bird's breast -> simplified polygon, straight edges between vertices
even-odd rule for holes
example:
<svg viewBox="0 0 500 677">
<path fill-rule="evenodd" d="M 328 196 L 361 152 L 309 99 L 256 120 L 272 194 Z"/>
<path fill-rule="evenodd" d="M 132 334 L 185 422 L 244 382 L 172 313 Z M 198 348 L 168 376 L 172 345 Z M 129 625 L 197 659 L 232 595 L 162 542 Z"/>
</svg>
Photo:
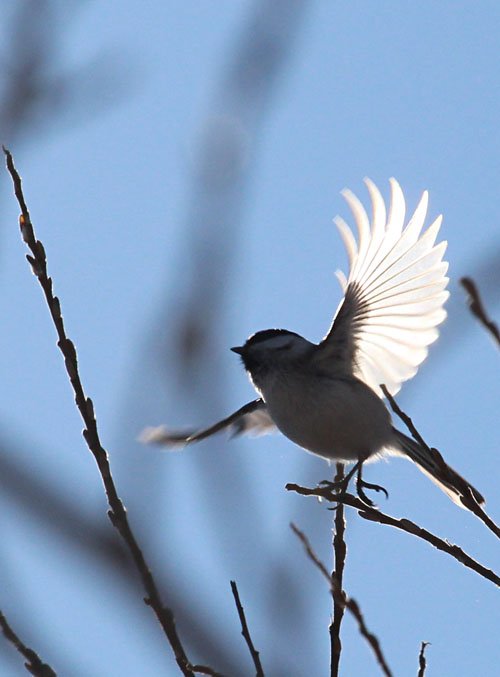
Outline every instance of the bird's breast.
<svg viewBox="0 0 500 677">
<path fill-rule="evenodd" d="M 273 421 L 285 436 L 308 451 L 330 459 L 352 461 L 375 454 L 391 443 L 392 435 L 390 417 L 382 401 L 367 385 L 351 376 L 341 377 L 317 376 L 309 379 L 301 375 L 288 375 L 275 378 L 262 393 Z"/>
</svg>

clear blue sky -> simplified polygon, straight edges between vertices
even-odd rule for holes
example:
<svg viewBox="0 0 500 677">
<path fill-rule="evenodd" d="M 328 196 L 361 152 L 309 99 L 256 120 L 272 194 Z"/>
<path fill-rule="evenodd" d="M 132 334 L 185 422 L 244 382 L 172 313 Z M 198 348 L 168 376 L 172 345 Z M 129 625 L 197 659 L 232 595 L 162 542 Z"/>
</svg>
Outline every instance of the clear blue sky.
<svg viewBox="0 0 500 677">
<path fill-rule="evenodd" d="M 164 601 L 184 599 L 200 630 L 217 636 L 234 662 L 218 663 L 216 649 L 198 654 L 196 637 L 188 647 L 193 659 L 221 670 L 235 664 L 248 676 L 253 669 L 242 641 L 228 581 L 236 579 L 267 677 L 328 675 L 330 602 L 327 589 L 288 527 L 291 520 L 306 531 L 322 560 L 331 562 L 331 514 L 323 504 L 284 492 L 286 481 L 312 484 L 331 475 L 328 466 L 279 436 L 236 442 L 221 438 L 174 455 L 143 448 L 135 439 L 145 424 L 206 424 L 254 398 L 238 360 L 227 350 L 257 329 L 284 326 L 317 341 L 326 331 L 340 296 L 333 272 L 347 263 L 331 218 L 349 214 L 339 191 L 347 186 L 366 201 L 363 176 L 371 176 L 387 197 L 389 176 L 399 179 L 412 210 L 424 188 L 430 191 L 430 216 L 443 213 L 450 281 L 449 317 L 426 363 L 398 397 L 430 443 L 487 496 L 487 510 L 498 520 L 498 448 L 499 356 L 491 341 L 469 315 L 458 281 L 464 274 L 476 278 L 491 314 L 499 318 L 500 249 L 498 191 L 500 176 L 500 72 L 498 53 L 500 6 L 497 2 L 310 1 L 286 29 L 275 19 L 268 45 L 286 44 L 270 93 L 258 106 L 260 72 L 247 74 L 258 84 L 249 98 L 226 95 L 245 38 L 253 45 L 252 15 L 263 16 L 268 3 L 241 1 L 109 2 L 56 4 L 49 76 L 72 76 L 73 92 L 53 115 L 28 136 L 0 139 L 13 151 L 38 236 L 43 241 L 69 334 L 77 346 L 83 382 L 91 398 L 119 489 L 155 574 L 172 587 L 164 590 Z M 151 613 L 143 604 L 140 584 L 104 562 L 72 526 L 70 539 L 54 524 L 92 522 L 115 542 L 95 464 L 80 436 L 81 426 L 41 292 L 25 261 L 9 177 L 4 173 L 1 186 L 0 311 L 3 323 L 0 355 L 2 455 L 47 486 L 79 516 L 50 521 L 6 489 L 1 491 L 2 583 L 0 606 L 22 635 L 60 674 L 95 677 L 178 674 Z M 395 675 L 416 675 L 420 641 L 428 641 L 429 676 L 497 675 L 499 614 L 494 586 L 421 542 L 348 514 L 346 590 L 359 602 L 369 627 L 379 638 Z M 474 517 L 458 509 L 409 463 L 395 459 L 370 466 L 366 476 L 390 490 L 387 512 L 412 519 L 499 571 L 498 549 L 493 537 Z M 237 144 L 242 173 L 228 198 L 225 222 L 199 189 L 200 147 L 221 131 Z M 343 674 L 356 677 L 379 674 L 373 659 L 350 618 L 345 618 Z M 190 295 L 202 300 L 193 313 L 206 350 L 184 369 L 175 344 Z M 1 675 L 23 674 L 22 662 L 6 642 L 0 645 Z M 181 637 L 192 631 L 191 615 L 178 611 Z M 8 46 L 9 11 L 4 9 L 0 40 Z"/>
</svg>

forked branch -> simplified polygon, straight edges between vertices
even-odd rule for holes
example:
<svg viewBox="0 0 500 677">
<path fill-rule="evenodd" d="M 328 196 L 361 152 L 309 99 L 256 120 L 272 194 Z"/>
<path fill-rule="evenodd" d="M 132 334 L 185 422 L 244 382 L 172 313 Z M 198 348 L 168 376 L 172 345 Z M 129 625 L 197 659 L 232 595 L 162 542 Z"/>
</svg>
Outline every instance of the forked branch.
<svg viewBox="0 0 500 677">
<path fill-rule="evenodd" d="M 376 636 L 368 630 L 362 613 L 357 602 L 353 599 L 348 597 L 344 591 L 339 587 L 335 578 L 329 574 L 325 566 L 317 556 L 305 534 L 293 523 L 289 525 L 302 543 L 308 556 L 321 573 L 328 581 L 332 596 L 338 605 L 348 609 L 357 622 L 360 633 L 366 639 L 376 658 L 377 662 L 383 673 L 387 677 L 392 677 L 392 673 L 388 666 Z"/>
<path fill-rule="evenodd" d="M 431 643 L 428 642 L 422 642 L 419 654 L 419 669 L 417 677 L 424 677 L 427 665 L 425 655 L 425 651 L 426 647 Z"/>
<path fill-rule="evenodd" d="M 305 496 L 319 496 L 330 502 L 342 503 L 355 509 L 363 519 L 394 527 L 429 543 L 439 550 L 446 553 L 468 568 L 474 571 L 497 586 L 500 586 L 500 577 L 493 571 L 484 566 L 472 558 L 459 547 L 440 538 L 406 518 L 397 519 L 365 504 L 359 498 L 347 493 L 341 495 L 337 494 L 327 487 L 306 488 L 296 484 L 288 483 L 285 488 L 290 491 L 294 491 Z"/>
</svg>

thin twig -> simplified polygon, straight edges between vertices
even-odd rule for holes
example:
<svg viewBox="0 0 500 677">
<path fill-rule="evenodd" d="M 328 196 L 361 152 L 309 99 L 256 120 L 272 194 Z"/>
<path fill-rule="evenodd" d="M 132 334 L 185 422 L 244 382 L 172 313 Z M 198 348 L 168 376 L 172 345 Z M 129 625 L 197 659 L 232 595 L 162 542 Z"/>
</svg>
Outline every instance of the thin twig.
<svg viewBox="0 0 500 677">
<path fill-rule="evenodd" d="M 424 677 L 427 664 L 426 661 L 425 655 L 425 651 L 426 647 L 431 643 L 427 642 L 422 642 L 421 644 L 421 648 L 419 654 L 419 669 L 417 677 Z"/>
<path fill-rule="evenodd" d="M 338 504 L 334 520 L 334 536 L 333 540 L 334 558 L 334 567 L 331 576 L 333 585 L 343 594 L 343 575 L 347 550 L 344 537 L 346 524 L 344 506 L 340 504 Z M 342 647 L 340 636 L 340 631 L 345 609 L 345 604 L 340 603 L 339 596 L 333 595 L 333 617 L 329 628 L 331 661 L 330 668 L 330 677 L 338 677 Z M 341 482 L 344 477 L 344 465 L 340 463 L 336 463 L 336 471 L 335 482 Z"/>
<path fill-rule="evenodd" d="M 255 648 L 248 627 L 243 607 L 241 603 L 237 586 L 236 581 L 230 581 L 231 588 L 241 625 L 242 629 L 241 633 L 245 640 L 251 655 L 256 671 L 256 677 L 264 677 L 264 673 L 260 659 L 259 653 Z"/>
<path fill-rule="evenodd" d="M 429 543 L 439 550 L 448 554 L 462 564 L 500 587 L 500 577 L 493 571 L 487 568 L 468 555 L 459 547 L 440 538 L 406 518 L 397 519 L 365 504 L 358 498 L 348 493 L 340 495 L 333 492 L 327 487 L 306 488 L 299 485 L 290 483 L 286 485 L 286 489 L 307 496 L 319 496 L 329 501 L 346 504 L 354 508 L 363 519 L 394 527 Z"/>
<path fill-rule="evenodd" d="M 0 610 L 0 626 L 4 635 L 14 646 L 20 654 L 26 658 L 28 662 L 24 664 L 28 672 L 37 677 L 56 677 L 55 671 L 47 664 L 42 661 L 35 651 L 25 645 L 11 627 L 8 623 L 3 613 Z"/>
<path fill-rule="evenodd" d="M 58 346 L 64 358 L 66 370 L 75 395 L 75 402 L 84 423 L 83 437 L 97 464 L 104 486 L 109 506 L 108 516 L 128 547 L 140 576 L 147 595 L 143 601 L 152 608 L 173 650 L 176 662 L 185 677 L 192 677 L 195 673 L 178 636 L 172 610 L 163 605 L 158 589 L 150 569 L 130 527 L 125 508 L 117 492 L 112 476 L 107 452 L 101 445 L 92 401 L 85 394 L 79 375 L 77 355 L 73 342 L 67 337 L 62 317 L 59 299 L 52 292 L 52 279 L 48 276 L 45 251 L 41 242 L 36 239 L 28 210 L 23 193 L 21 179 L 15 167 L 11 153 L 4 147 L 8 171 L 12 177 L 15 195 L 21 208 L 20 223 L 21 234 L 31 253 L 26 256 L 43 290 L 58 337 Z"/>
<path fill-rule="evenodd" d="M 336 579 L 329 574 L 325 566 L 317 556 L 312 547 L 307 537 L 293 522 L 290 526 L 305 548 L 307 555 L 328 581 L 332 596 L 338 605 L 349 610 L 357 622 L 360 633 L 366 640 L 371 648 L 383 673 L 387 677 L 393 677 L 381 649 L 380 644 L 376 636 L 368 630 L 359 606 L 355 600 L 348 597 L 344 591 L 338 587 Z"/>
<path fill-rule="evenodd" d="M 403 412 L 387 389 L 385 385 L 380 385 L 392 409 L 406 425 L 412 436 L 418 443 L 422 445 L 431 456 L 436 460 L 443 472 L 443 476 L 446 477 L 446 473 L 450 471 L 449 467 L 438 450 L 434 448 L 430 448 L 420 434 L 413 423 L 412 419 L 404 412 Z M 462 480 L 460 488 L 461 492 L 460 499 L 463 505 L 479 518 L 487 527 L 490 531 L 500 538 L 500 528 L 484 510 L 474 497 L 467 483 L 455 472 L 453 476 L 455 485 Z"/>
<path fill-rule="evenodd" d="M 461 277 L 460 282 L 467 294 L 467 301 L 471 312 L 487 330 L 493 338 L 498 346 L 500 346 L 500 331 L 497 324 L 490 319 L 484 307 L 477 287 L 474 281 L 469 277 Z"/>
<path fill-rule="evenodd" d="M 189 667 L 194 673 L 199 674 L 207 675 L 210 677 L 226 677 L 223 674 L 218 672 L 211 667 L 199 664 L 190 664 Z"/>
</svg>

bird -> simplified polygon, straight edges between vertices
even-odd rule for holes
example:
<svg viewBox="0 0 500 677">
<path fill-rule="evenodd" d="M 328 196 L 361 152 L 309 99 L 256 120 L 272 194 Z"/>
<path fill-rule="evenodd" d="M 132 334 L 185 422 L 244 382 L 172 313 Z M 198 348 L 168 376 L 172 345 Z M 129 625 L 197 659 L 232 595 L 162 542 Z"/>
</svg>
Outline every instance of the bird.
<svg viewBox="0 0 500 677">
<path fill-rule="evenodd" d="M 438 327 L 446 318 L 445 303 L 448 297 L 448 264 L 443 259 L 448 242 L 437 240 L 442 221 L 442 214 L 424 229 L 428 208 L 428 192 L 424 191 L 413 214 L 405 221 L 406 205 L 402 189 L 394 178 L 390 178 L 390 201 L 388 210 L 378 187 L 368 177 L 365 181 L 371 204 L 371 219 L 360 200 L 348 189 L 342 191 L 356 224 L 357 236 L 344 219 L 338 216 L 334 220 L 347 252 L 349 267 L 348 276 L 336 271 L 344 296 L 338 307 L 327 333 L 319 343 L 312 342 L 292 331 L 274 328 L 256 332 L 241 345 L 231 348 L 240 358 L 258 397 L 225 418 L 204 429 L 176 432 L 164 426 L 144 429 L 142 441 L 177 448 L 203 440 L 225 429 L 234 434 L 263 434 L 279 431 L 298 446 L 331 462 L 355 465 L 340 483 L 324 482 L 340 493 L 345 493 L 349 481 L 355 474 L 358 497 L 373 506 L 364 489 L 388 492 L 382 487 L 362 479 L 363 464 L 387 455 L 404 456 L 412 461 L 461 508 L 472 499 L 479 504 L 485 503 L 482 494 L 447 464 L 439 453 L 396 429 L 384 401 L 384 387 L 391 396 L 396 394 L 403 383 L 413 377 L 439 334 Z"/>
</svg>

